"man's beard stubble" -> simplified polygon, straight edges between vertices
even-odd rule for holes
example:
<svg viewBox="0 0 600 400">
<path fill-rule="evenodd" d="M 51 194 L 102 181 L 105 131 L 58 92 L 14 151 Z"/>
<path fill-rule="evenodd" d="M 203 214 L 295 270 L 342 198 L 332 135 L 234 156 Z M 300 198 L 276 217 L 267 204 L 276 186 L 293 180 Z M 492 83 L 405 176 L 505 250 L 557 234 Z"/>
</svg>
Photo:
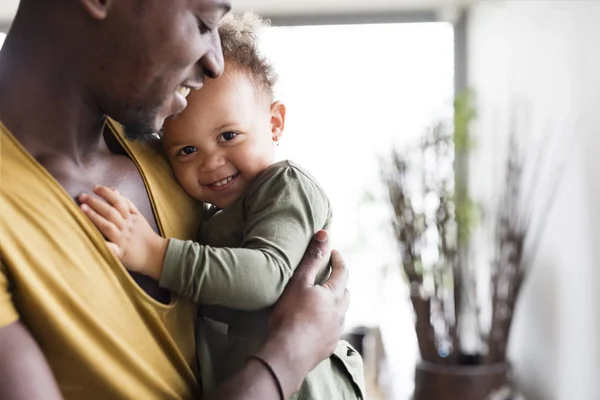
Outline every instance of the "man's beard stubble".
<svg viewBox="0 0 600 400">
<path fill-rule="evenodd" d="M 141 141 L 147 141 L 154 140 L 158 137 L 158 133 L 162 128 L 162 126 L 158 127 L 155 126 L 156 116 L 156 110 L 144 113 L 140 112 L 134 117 L 122 123 L 126 138 L 130 140 Z"/>
</svg>

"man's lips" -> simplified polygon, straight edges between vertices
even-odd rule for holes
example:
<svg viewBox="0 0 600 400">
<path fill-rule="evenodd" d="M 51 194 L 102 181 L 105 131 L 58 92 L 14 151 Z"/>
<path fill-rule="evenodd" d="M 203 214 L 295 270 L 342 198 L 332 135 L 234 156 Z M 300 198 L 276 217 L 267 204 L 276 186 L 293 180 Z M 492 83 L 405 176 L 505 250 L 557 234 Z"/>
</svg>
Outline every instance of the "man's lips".
<svg viewBox="0 0 600 400">
<path fill-rule="evenodd" d="M 213 190 L 214 190 L 218 191 L 227 189 L 233 185 L 233 184 L 239 176 L 239 172 L 235 174 L 214 182 L 207 185 L 205 186 Z"/>
<path fill-rule="evenodd" d="M 180 110 L 186 109 L 187 105 L 187 98 L 192 91 L 198 90 L 203 87 L 203 81 L 187 81 L 176 88 L 175 93 L 176 98 L 179 105 Z"/>
</svg>

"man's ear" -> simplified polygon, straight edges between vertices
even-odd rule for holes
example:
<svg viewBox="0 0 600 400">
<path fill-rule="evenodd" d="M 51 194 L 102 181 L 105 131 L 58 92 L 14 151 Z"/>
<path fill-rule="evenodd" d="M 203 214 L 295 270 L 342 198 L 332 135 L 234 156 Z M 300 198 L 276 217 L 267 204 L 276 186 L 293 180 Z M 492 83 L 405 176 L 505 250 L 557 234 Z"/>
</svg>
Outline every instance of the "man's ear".
<svg viewBox="0 0 600 400">
<path fill-rule="evenodd" d="M 83 6 L 85 10 L 89 13 L 91 17 L 98 20 L 102 20 L 106 18 L 108 14 L 109 8 L 113 5 L 114 1 L 112 0 L 78 0 Z"/>
<path fill-rule="evenodd" d="M 278 101 L 271 104 L 271 126 L 272 138 L 275 143 L 282 137 L 285 126 L 286 108 L 284 104 Z"/>
</svg>

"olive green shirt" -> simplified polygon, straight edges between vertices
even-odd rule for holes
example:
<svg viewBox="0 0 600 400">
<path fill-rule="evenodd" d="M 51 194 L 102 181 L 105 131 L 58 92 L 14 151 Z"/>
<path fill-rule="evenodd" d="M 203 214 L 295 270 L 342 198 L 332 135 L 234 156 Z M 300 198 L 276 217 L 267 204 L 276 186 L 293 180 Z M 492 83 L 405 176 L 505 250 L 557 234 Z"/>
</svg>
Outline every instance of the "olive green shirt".
<svg viewBox="0 0 600 400">
<path fill-rule="evenodd" d="M 253 182 L 244 195 L 226 209 L 209 212 L 209 217 L 201 226 L 197 242 L 170 239 L 160 281 L 161 285 L 202 305 L 198 322 L 198 352 L 204 393 L 210 393 L 217 384 L 224 381 L 243 366 L 248 356 L 257 351 L 267 339 L 269 308 L 275 304 L 302 258 L 311 239 L 318 230 L 328 230 L 332 217 L 331 205 L 324 191 L 306 171 L 290 160 L 273 164 Z M 361 358 L 346 342 L 340 342 L 336 353 L 309 375 L 297 397 L 304 399 L 351 399 L 362 398 L 363 379 Z M 329 272 L 327 267 L 316 280 L 323 281 Z"/>
</svg>

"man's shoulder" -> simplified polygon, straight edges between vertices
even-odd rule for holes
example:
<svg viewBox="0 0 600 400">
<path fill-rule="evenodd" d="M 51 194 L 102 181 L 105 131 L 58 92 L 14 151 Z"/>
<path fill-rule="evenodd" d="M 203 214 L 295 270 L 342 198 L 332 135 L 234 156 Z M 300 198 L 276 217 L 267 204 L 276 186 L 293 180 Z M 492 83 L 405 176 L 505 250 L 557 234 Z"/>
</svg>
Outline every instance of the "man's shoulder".
<svg viewBox="0 0 600 400">
<path fill-rule="evenodd" d="M 108 123 L 116 138 L 136 165 L 147 187 L 154 210 L 163 234 L 167 237 L 173 237 L 181 239 L 190 239 L 195 237 L 204 212 L 202 206 L 185 192 L 176 180 L 172 170 L 164 153 L 160 142 L 158 138 L 143 141 L 126 139 L 121 125 L 110 119 Z"/>
</svg>

